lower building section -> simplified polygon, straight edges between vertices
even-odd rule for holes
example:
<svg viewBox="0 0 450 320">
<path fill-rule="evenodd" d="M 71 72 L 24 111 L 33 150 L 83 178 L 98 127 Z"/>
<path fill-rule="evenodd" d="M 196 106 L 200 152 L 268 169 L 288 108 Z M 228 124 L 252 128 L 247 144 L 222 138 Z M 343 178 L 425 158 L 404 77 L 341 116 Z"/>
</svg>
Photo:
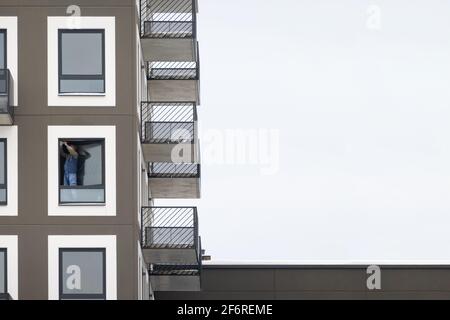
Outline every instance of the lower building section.
<svg viewBox="0 0 450 320">
<path fill-rule="evenodd" d="M 197 292 L 187 291 L 162 291 L 156 292 L 156 299 L 199 300 L 243 300 L 328 299 L 450 299 L 450 266 L 442 265 L 380 265 L 379 269 L 361 265 L 205 265 L 201 273 L 202 290 Z"/>
<path fill-rule="evenodd" d="M 10 299 L 69 300 L 89 300 L 148 299 L 151 291 L 149 284 L 145 287 L 145 278 L 139 277 L 142 271 L 138 266 L 138 254 L 140 249 L 136 240 L 137 236 L 132 226 L 73 225 L 7 226 L 0 226 L 0 300 Z M 146 297 L 140 294 L 138 288 L 146 293 Z"/>
<path fill-rule="evenodd" d="M 21 225 L 0 225 L 0 300 L 117 300 L 145 300 L 152 299 L 155 291 L 200 291 L 202 261 L 201 241 L 198 232 L 198 220 L 196 207 L 144 207 L 142 211 L 141 229 L 138 225 L 115 225 L 101 217 L 93 218 L 88 225 L 83 217 L 61 217 L 60 221 L 65 221 L 71 224 Z"/>
</svg>

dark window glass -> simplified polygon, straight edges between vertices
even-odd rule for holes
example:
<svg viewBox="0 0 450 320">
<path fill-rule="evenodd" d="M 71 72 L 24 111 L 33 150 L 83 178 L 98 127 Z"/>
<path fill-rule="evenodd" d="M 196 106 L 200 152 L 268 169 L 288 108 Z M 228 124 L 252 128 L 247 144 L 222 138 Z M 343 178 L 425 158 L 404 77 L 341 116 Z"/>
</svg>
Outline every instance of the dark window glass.
<svg viewBox="0 0 450 320">
<path fill-rule="evenodd" d="M 0 205 L 5 205 L 7 202 L 7 143 L 6 139 L 0 139 Z"/>
<path fill-rule="evenodd" d="M 5 29 L 0 29 L 0 69 L 6 69 L 7 64 L 6 57 L 7 57 L 7 53 L 6 49 L 7 47 L 6 42 L 6 38 L 7 34 Z"/>
<path fill-rule="evenodd" d="M 60 297 L 62 299 L 106 299 L 105 248 L 86 249 L 68 248 L 66 249 L 60 249 L 59 257 L 60 273 L 59 279 Z"/>
<path fill-rule="evenodd" d="M 0 293 L 7 293 L 7 250 L 3 248 L 0 248 Z"/>
<path fill-rule="evenodd" d="M 105 93 L 105 70 L 104 59 L 105 55 L 104 48 L 104 30 L 81 29 L 83 30 L 59 30 L 59 93 Z"/>
<path fill-rule="evenodd" d="M 97 203 L 101 204 L 105 202 L 105 181 L 104 172 L 105 168 L 104 149 L 104 139 L 59 139 L 60 161 L 59 171 L 60 197 L 60 203 L 65 204 L 76 204 Z"/>
</svg>

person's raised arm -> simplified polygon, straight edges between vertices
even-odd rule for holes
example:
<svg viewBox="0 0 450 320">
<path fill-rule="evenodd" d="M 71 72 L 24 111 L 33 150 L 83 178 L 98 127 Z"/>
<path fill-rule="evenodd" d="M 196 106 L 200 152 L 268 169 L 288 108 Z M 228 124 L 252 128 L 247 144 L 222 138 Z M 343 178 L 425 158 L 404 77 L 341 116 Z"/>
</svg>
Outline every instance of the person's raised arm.
<svg viewBox="0 0 450 320">
<path fill-rule="evenodd" d="M 65 142 L 65 147 L 66 145 L 68 152 L 69 150 L 70 155 L 74 156 L 78 156 L 78 154 L 75 148 L 74 148 L 66 143 Z"/>
</svg>

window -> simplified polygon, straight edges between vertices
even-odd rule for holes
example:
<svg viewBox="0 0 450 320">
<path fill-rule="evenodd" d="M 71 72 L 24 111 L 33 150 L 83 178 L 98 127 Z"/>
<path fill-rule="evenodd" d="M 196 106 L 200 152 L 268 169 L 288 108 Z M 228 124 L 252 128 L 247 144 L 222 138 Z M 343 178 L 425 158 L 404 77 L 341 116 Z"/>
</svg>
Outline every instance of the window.
<svg viewBox="0 0 450 320">
<path fill-rule="evenodd" d="M 7 249 L 5 248 L 0 248 L 0 294 L 3 294 L 8 292 L 7 285 Z"/>
<path fill-rule="evenodd" d="M 60 139 L 58 140 L 60 153 L 59 166 L 59 204 L 105 204 L 105 139 Z"/>
<path fill-rule="evenodd" d="M 58 36 L 59 76 L 59 94 L 105 94 L 105 33 L 104 29 L 80 29 L 76 30 L 68 29 L 58 29 Z"/>
<path fill-rule="evenodd" d="M 7 205 L 7 140 L 4 138 L 0 138 L 0 205 Z"/>
<path fill-rule="evenodd" d="M 91 299 L 106 300 L 106 248 L 59 248 L 59 295 L 60 299 Z"/>
<path fill-rule="evenodd" d="M 7 67 L 7 30 L 5 29 L 0 29 L 0 69 L 6 69 Z"/>
</svg>

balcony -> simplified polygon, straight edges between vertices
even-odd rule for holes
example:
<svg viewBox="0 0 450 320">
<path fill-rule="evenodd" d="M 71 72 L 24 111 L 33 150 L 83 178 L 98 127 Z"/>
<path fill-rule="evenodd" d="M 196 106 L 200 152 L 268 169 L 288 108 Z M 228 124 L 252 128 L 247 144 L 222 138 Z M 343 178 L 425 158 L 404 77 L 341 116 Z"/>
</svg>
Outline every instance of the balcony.
<svg viewBox="0 0 450 320">
<path fill-rule="evenodd" d="M 182 102 L 178 103 L 170 102 L 143 102 L 141 105 L 141 140 L 144 157 L 146 162 L 180 162 L 179 158 L 186 162 L 194 162 L 199 161 L 198 157 L 197 114 L 195 102 Z"/>
<path fill-rule="evenodd" d="M 201 262 L 198 264 L 191 265 L 177 264 L 151 264 L 149 272 L 150 278 L 154 291 L 201 291 Z"/>
<path fill-rule="evenodd" d="M 196 291 L 200 290 L 200 276 L 202 265 L 202 258 L 201 241 L 198 230 L 198 220 L 197 209 L 194 207 L 143 207 L 141 213 L 141 246 L 145 261 L 150 267 L 149 273 L 154 291 Z"/>
<path fill-rule="evenodd" d="M 199 85 L 200 73 L 198 54 L 196 61 L 184 61 L 180 62 L 168 61 L 147 61 L 147 68 L 148 92 L 151 101 L 164 101 L 168 102 L 193 101 L 198 105 L 200 104 L 200 89 Z"/>
<path fill-rule="evenodd" d="M 149 270 L 150 280 L 154 291 L 200 291 L 201 289 L 202 254 L 201 237 L 197 237 L 198 241 L 198 255 L 195 263 L 180 262 L 176 263 L 151 263 Z"/>
<path fill-rule="evenodd" d="M 149 188 L 151 192 L 150 198 L 174 198 L 195 199 L 200 198 L 200 164 L 196 163 L 177 163 L 155 162 L 148 165 Z"/>
<path fill-rule="evenodd" d="M 140 29 L 142 49 L 145 61 L 161 61 L 165 60 L 176 61 L 189 61 L 194 60 L 195 56 L 196 30 L 196 23 L 197 4 L 196 0 L 140 0 Z"/>
<path fill-rule="evenodd" d="M 12 125 L 14 121 L 14 106 L 13 99 L 14 93 L 13 95 L 14 89 L 13 91 L 14 83 L 10 71 L 7 69 L 0 69 L 0 125 Z"/>
<path fill-rule="evenodd" d="M 5 300 L 13 300 L 10 294 L 6 293 L 0 293 L 0 301 Z"/>
<path fill-rule="evenodd" d="M 141 212 L 142 230 L 141 245 L 144 257 L 146 262 L 155 264 L 168 263 L 173 263 L 189 265 L 194 265 L 199 263 L 199 257 L 201 252 L 200 248 L 198 232 L 198 222 L 197 209 L 194 207 L 143 207 Z"/>
</svg>

